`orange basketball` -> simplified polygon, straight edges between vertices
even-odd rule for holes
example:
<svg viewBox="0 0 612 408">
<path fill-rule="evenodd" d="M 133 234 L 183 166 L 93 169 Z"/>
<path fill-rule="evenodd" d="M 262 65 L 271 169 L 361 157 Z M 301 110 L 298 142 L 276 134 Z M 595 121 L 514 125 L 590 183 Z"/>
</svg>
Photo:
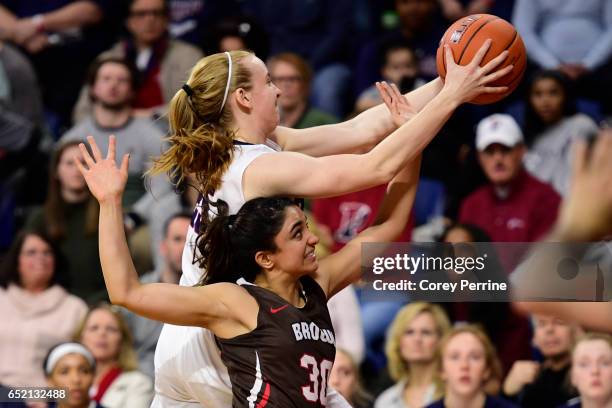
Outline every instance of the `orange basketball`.
<svg viewBox="0 0 612 408">
<path fill-rule="evenodd" d="M 437 53 L 436 60 L 438 73 L 443 80 L 446 74 L 446 70 L 444 50 L 444 44 L 449 44 L 456 63 L 460 65 L 467 65 L 487 39 L 491 39 L 492 43 L 481 64 L 483 66 L 505 50 L 509 51 L 508 57 L 495 69 L 500 69 L 508 65 L 514 65 L 512 71 L 496 81 L 492 82 L 489 86 L 508 86 L 507 92 L 498 94 L 482 94 L 469 102 L 475 104 L 487 104 L 499 101 L 514 91 L 518 85 L 524 73 L 527 61 L 525 48 L 522 39 L 512 24 L 496 16 L 487 14 L 476 14 L 459 19 L 448 28 L 441 40 Z"/>
</svg>

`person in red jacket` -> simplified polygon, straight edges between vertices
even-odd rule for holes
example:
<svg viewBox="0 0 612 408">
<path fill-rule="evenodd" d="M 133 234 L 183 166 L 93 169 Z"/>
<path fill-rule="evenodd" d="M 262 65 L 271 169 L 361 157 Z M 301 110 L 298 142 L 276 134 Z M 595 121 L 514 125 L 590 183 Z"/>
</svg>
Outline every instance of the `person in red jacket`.
<svg viewBox="0 0 612 408">
<path fill-rule="evenodd" d="M 494 114 L 482 120 L 477 127 L 476 147 L 478 151 L 478 158 L 489 183 L 470 194 L 463 202 L 460 209 L 459 222 L 473 224 L 483 229 L 491 238 L 493 242 L 531 242 L 536 241 L 549 231 L 556 219 L 561 197 L 550 186 L 539 181 L 525 171 L 522 160 L 526 150 L 520 128 L 511 116 L 503 114 Z"/>
</svg>

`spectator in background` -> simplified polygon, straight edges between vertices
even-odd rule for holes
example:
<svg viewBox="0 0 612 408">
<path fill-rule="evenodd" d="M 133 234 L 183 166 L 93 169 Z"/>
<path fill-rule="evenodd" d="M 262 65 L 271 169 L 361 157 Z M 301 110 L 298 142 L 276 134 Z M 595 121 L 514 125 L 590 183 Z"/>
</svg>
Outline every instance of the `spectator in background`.
<svg viewBox="0 0 612 408">
<path fill-rule="evenodd" d="M 542 0 L 516 0 L 513 22 L 524 40 L 529 57 L 539 68 L 550 69 L 557 69 L 563 72 L 572 80 L 577 82 L 577 87 L 584 95 L 602 102 L 606 113 L 612 113 L 611 97 L 607 91 L 612 84 L 612 2 L 605 0 L 568 0 L 561 2 Z"/>
<path fill-rule="evenodd" d="M 85 75 L 87 67 L 97 54 L 108 48 L 116 38 L 118 31 L 116 22 L 121 20 L 122 8 L 116 0 L 62 0 L 44 1 L 0 0 L 0 40 L 9 40 L 27 51 L 36 70 L 43 94 L 45 107 L 53 116 L 53 130 L 57 133 L 70 124 L 70 115 Z"/>
<path fill-rule="evenodd" d="M 392 42 L 382 48 L 382 57 L 383 65 L 381 69 L 381 75 L 384 80 L 397 86 L 402 93 L 406 93 L 426 83 L 419 76 L 419 70 L 417 57 L 414 51 L 407 43 L 401 41 L 399 42 Z M 375 85 L 373 84 L 361 93 L 356 104 L 356 111 L 361 112 L 379 104 L 383 102 L 381 97 Z"/>
<path fill-rule="evenodd" d="M 477 14 L 488 13 L 491 6 L 496 1 L 486 0 L 439 0 L 442 14 L 449 22 L 453 22 L 459 19 L 459 18 L 473 14 Z"/>
<path fill-rule="evenodd" d="M 47 198 L 43 207 L 34 210 L 30 216 L 26 225 L 27 229 L 43 232 L 58 246 L 67 262 L 66 272 L 70 278 L 70 292 L 82 298 L 90 303 L 106 299 L 107 295 L 101 270 L 98 251 L 98 220 L 99 207 L 95 199 L 91 195 L 76 165 L 76 160 L 82 160 L 78 145 L 80 141 L 72 141 L 64 143 L 55 151 L 51 163 Z"/>
<path fill-rule="evenodd" d="M 212 54 L 220 52 L 242 50 L 249 50 L 255 53 L 261 59 L 265 61 L 268 57 L 269 49 L 267 34 L 264 29 L 255 19 L 243 16 L 238 17 L 228 17 L 218 22 L 208 36 L 203 45 L 206 54 Z"/>
<path fill-rule="evenodd" d="M 447 302 L 440 304 L 447 312 L 452 323 L 463 323 L 468 322 L 480 325 L 496 347 L 504 373 L 508 372 L 516 360 L 525 359 L 531 356 L 531 345 L 529 341 L 531 330 L 528 320 L 511 309 L 507 301 L 485 302 Z M 507 273 L 500 262 L 497 251 L 490 238 L 481 228 L 470 224 L 454 224 L 447 228 L 439 241 L 450 244 L 475 243 L 478 253 L 487 253 L 487 271 L 486 278 L 499 282 L 507 281 Z"/>
<path fill-rule="evenodd" d="M 568 376 L 571 365 L 571 348 L 579 331 L 578 327 L 551 316 L 535 314 L 532 319 L 534 329 L 532 343 L 539 350 L 544 358 L 542 364 L 535 361 L 527 360 L 515 361 L 503 384 L 503 394 L 525 408 L 554 408 L 558 407 L 577 394 L 569 387 Z"/>
<path fill-rule="evenodd" d="M 129 14 L 125 24 L 130 37 L 117 43 L 110 49 L 99 56 L 103 58 L 111 57 L 124 58 L 137 68 L 137 74 L 134 78 L 134 94 L 130 103 L 135 109 L 134 114 L 138 116 L 151 117 L 158 117 L 166 112 L 167 104 L 184 82 L 193 65 L 202 57 L 201 51 L 193 46 L 178 40 L 170 39 L 168 33 L 168 3 L 164 0 L 130 0 L 129 5 Z M 83 120 L 85 116 L 91 112 L 88 87 L 83 87 L 74 114 L 75 122 Z"/>
<path fill-rule="evenodd" d="M 50 387 L 66 389 L 67 393 L 67 398 L 57 403 L 51 403 L 46 407 L 51 408 L 105 408 L 96 402 L 91 401 L 89 393 L 90 389 L 93 384 L 95 369 L 95 360 L 91 352 L 80 343 L 72 342 L 67 342 L 56 345 L 50 350 L 45 359 L 43 365 L 43 369 Z"/>
<path fill-rule="evenodd" d="M 128 214 L 126 218 L 126 226 L 130 236 L 130 243 L 137 269 L 141 274 L 152 269 L 151 237 L 147 225 L 142 224 L 149 221 L 151 215 L 155 214 L 161 198 L 172 193 L 172 187 L 164 174 L 143 180 L 143 176 L 152 165 L 153 158 L 161 155 L 163 134 L 149 118 L 136 116 L 131 106 L 135 93 L 134 79 L 135 75 L 133 67 L 125 58 L 108 56 L 99 58 L 93 63 L 89 73 L 87 90 L 93 107 L 91 115 L 79 122 L 60 139 L 62 143 L 69 141 L 85 141 L 86 136 L 91 135 L 102 149 L 108 149 L 108 134 L 115 134 L 117 142 L 117 154 L 130 154 L 130 171 L 123 204 Z M 151 186 L 148 193 L 145 186 Z"/>
<path fill-rule="evenodd" d="M 511 21 L 515 0 L 440 0 L 441 11 L 443 15 L 448 22 L 450 24 L 461 18 L 469 15 L 485 13 L 494 15 L 509 21 Z"/>
<path fill-rule="evenodd" d="M 583 407 L 604 408 L 612 405 L 612 339 L 609 334 L 589 333 L 579 339 L 575 345 L 572 352 L 571 377 L 571 383 L 578 390 L 580 397 L 577 399 L 569 401 L 563 408 L 578 408 Z"/>
<path fill-rule="evenodd" d="M 502 376 L 501 369 L 494 347 L 484 332 L 475 326 L 465 325 L 452 329 L 440 342 L 436 358 L 436 364 L 440 375 L 445 382 L 444 397 L 436 402 L 426 406 L 428 408 L 461 407 L 482 408 L 512 408 L 517 406 L 491 395 L 497 394 Z"/>
<path fill-rule="evenodd" d="M 312 72 L 307 62 L 298 55 L 291 53 L 284 53 L 273 56 L 267 63 L 272 81 L 282 91 L 278 100 L 280 111 L 280 125 L 282 126 L 300 129 L 328 124 L 337 123 L 338 119 L 316 108 L 311 107 L 309 103 L 309 96 L 311 88 Z"/>
<path fill-rule="evenodd" d="M 75 340 L 80 342 L 90 350 L 96 360 L 96 368 L 92 390 L 93 400 L 108 408 L 148 408 L 153 398 L 153 387 L 151 379 L 137 370 L 138 365 L 136 355 L 132 345 L 132 338 L 128 328 L 118 309 L 106 304 L 102 304 L 89 310 L 75 334 Z"/>
<path fill-rule="evenodd" d="M 178 284 L 182 272 L 181 267 L 183 248 L 185 244 L 187 232 L 191 218 L 190 213 L 178 213 L 171 216 L 166 222 L 164 228 L 164 238 L 159 247 L 159 251 L 162 255 L 164 263 L 154 270 L 144 275 L 139 279 L 143 283 L 153 283 L 158 282 Z M 135 350 L 138 356 L 140 370 L 152 378 L 154 377 L 154 356 L 158 338 L 164 323 L 142 317 L 126 310 L 122 309 L 125 320 L 132 334 Z"/>
<path fill-rule="evenodd" d="M 356 364 L 360 364 L 364 360 L 365 352 L 365 340 L 359 302 L 354 287 L 351 285 L 338 292 L 327 304 L 335 334 L 337 346 L 343 349 L 350 354 L 351 358 Z"/>
<path fill-rule="evenodd" d="M 576 111 L 576 102 L 572 94 L 571 84 L 562 72 L 551 70 L 537 72 L 530 81 L 526 106 L 525 122 L 525 136 L 530 149 L 525 156 L 525 167 L 530 173 L 541 181 L 550 184 L 560 195 L 564 195 L 569 187 L 569 178 L 571 171 L 571 146 L 578 139 L 586 139 L 590 136 L 597 134 L 598 128 L 595 122 L 589 117 Z"/>
<path fill-rule="evenodd" d="M 446 29 L 446 24 L 440 15 L 439 10 L 438 0 L 395 0 L 395 6 L 400 22 L 400 27 L 386 33 L 364 45 L 360 52 L 356 66 L 355 81 L 356 90 L 358 94 L 380 79 L 380 68 L 383 62 L 381 58 L 381 50 L 388 41 L 405 41 L 413 48 L 419 61 L 419 71 L 426 80 L 437 77 L 436 61 L 436 53 L 440 40 Z"/>
<path fill-rule="evenodd" d="M 306 59 L 314 71 L 311 100 L 314 106 L 335 117 L 343 118 L 347 111 L 347 102 L 350 97 L 350 82 L 351 72 L 347 65 L 351 26 L 352 9 L 350 0 L 294 0 L 281 2 L 274 0 L 247 0 L 242 2 L 242 10 L 245 15 L 257 19 L 267 31 L 270 42 L 270 55 L 274 56 L 280 53 L 293 52 Z"/>
<path fill-rule="evenodd" d="M 490 236 L 493 242 L 532 242 L 538 240 L 550 229 L 556 218 L 560 200 L 559 195 L 549 186 L 535 179 L 524 170 L 522 162 L 526 150 L 520 128 L 511 116 L 502 114 L 494 114 L 482 120 L 477 127 L 476 145 L 479 161 L 489 182 L 469 195 L 462 203 L 459 216 L 459 222 L 472 224 L 481 228 Z"/>
<path fill-rule="evenodd" d="M 337 348 L 335 359 L 329 378 L 329 384 L 344 397 L 351 406 L 355 408 L 370 408 L 372 405 L 372 398 L 362 387 L 359 374 L 359 367 L 351 355 L 341 348 Z"/>
<path fill-rule="evenodd" d="M 56 343 L 69 340 L 88 308 L 81 299 L 67 293 L 60 284 L 65 285 L 66 281 L 63 260 L 48 238 L 41 234 L 32 232 L 24 232 L 17 236 L 11 248 L 4 258 L 0 274 L 0 308 L 2 314 L 0 337 L 0 384 L 7 386 L 22 386 L 39 387 L 47 385 L 41 368 L 46 352 Z"/>
<path fill-rule="evenodd" d="M 22 53 L 9 43 L 0 41 L 0 106 L 24 118 L 33 128 L 44 129 L 45 125 L 44 121 L 42 99 L 38 82 L 34 69 L 30 62 Z"/>
<path fill-rule="evenodd" d="M 197 47 L 206 46 L 205 38 L 213 25 L 222 18 L 233 15 L 239 7 L 235 0 L 214 1 L 208 0 L 167 0 L 169 11 L 169 31 L 172 38 L 187 42 Z"/>
<path fill-rule="evenodd" d="M 436 371 L 435 354 L 441 339 L 451 328 L 450 323 L 443 309 L 436 305 L 420 302 L 414 302 L 404 307 L 396 316 L 389 330 L 387 342 L 385 349 L 387 356 L 389 373 L 396 384 L 384 391 L 375 401 L 375 408 L 391 408 L 422 407 L 440 398 L 443 394 L 443 385 Z"/>
<path fill-rule="evenodd" d="M 26 57 L 10 44 L 0 40 L 0 198 L 0 248 L 7 249 L 23 219 L 14 215 L 15 211 L 7 203 L 13 201 L 17 207 L 41 204 L 45 197 L 45 186 L 47 155 L 43 151 L 41 140 L 45 127 L 40 89 L 33 67 Z"/>
</svg>

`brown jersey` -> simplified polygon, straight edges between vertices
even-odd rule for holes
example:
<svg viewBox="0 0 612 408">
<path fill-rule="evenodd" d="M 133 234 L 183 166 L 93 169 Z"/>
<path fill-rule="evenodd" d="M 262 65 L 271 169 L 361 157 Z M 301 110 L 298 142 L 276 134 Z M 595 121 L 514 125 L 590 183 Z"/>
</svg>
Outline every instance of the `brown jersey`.
<svg viewBox="0 0 612 408">
<path fill-rule="evenodd" d="M 302 277 L 301 281 L 306 299 L 304 308 L 297 308 L 269 290 L 247 283 L 241 284 L 256 300 L 259 306 L 259 310 L 256 329 L 248 333 L 229 339 L 217 338 L 222 360 L 227 367 L 232 384 L 233 400 L 233 407 L 257 408 L 324 407 L 326 403 L 327 383 L 335 356 L 335 337 L 327 305 L 327 299 L 321 287 L 311 277 Z"/>
</svg>

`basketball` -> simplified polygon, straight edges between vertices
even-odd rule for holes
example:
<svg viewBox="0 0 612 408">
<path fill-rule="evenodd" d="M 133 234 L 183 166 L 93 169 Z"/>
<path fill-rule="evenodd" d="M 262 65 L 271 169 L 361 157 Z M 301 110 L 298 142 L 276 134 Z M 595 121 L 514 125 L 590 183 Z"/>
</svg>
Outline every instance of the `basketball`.
<svg viewBox="0 0 612 408">
<path fill-rule="evenodd" d="M 482 105 L 496 102 L 502 99 L 514 91 L 518 85 L 525 71 L 527 59 L 524 43 L 514 26 L 503 19 L 493 15 L 485 14 L 476 14 L 459 19 L 448 28 L 441 40 L 437 51 L 436 62 L 439 76 L 444 80 L 446 73 L 446 64 L 444 50 L 444 45 L 448 44 L 458 65 L 467 65 L 472 59 L 487 39 L 491 39 L 492 43 L 481 64 L 483 66 L 505 50 L 509 51 L 508 57 L 496 69 L 501 69 L 509 65 L 514 65 L 512 71 L 503 77 L 489 84 L 488 86 L 508 86 L 507 92 L 495 94 L 483 94 L 471 100 L 470 103 Z"/>
</svg>

